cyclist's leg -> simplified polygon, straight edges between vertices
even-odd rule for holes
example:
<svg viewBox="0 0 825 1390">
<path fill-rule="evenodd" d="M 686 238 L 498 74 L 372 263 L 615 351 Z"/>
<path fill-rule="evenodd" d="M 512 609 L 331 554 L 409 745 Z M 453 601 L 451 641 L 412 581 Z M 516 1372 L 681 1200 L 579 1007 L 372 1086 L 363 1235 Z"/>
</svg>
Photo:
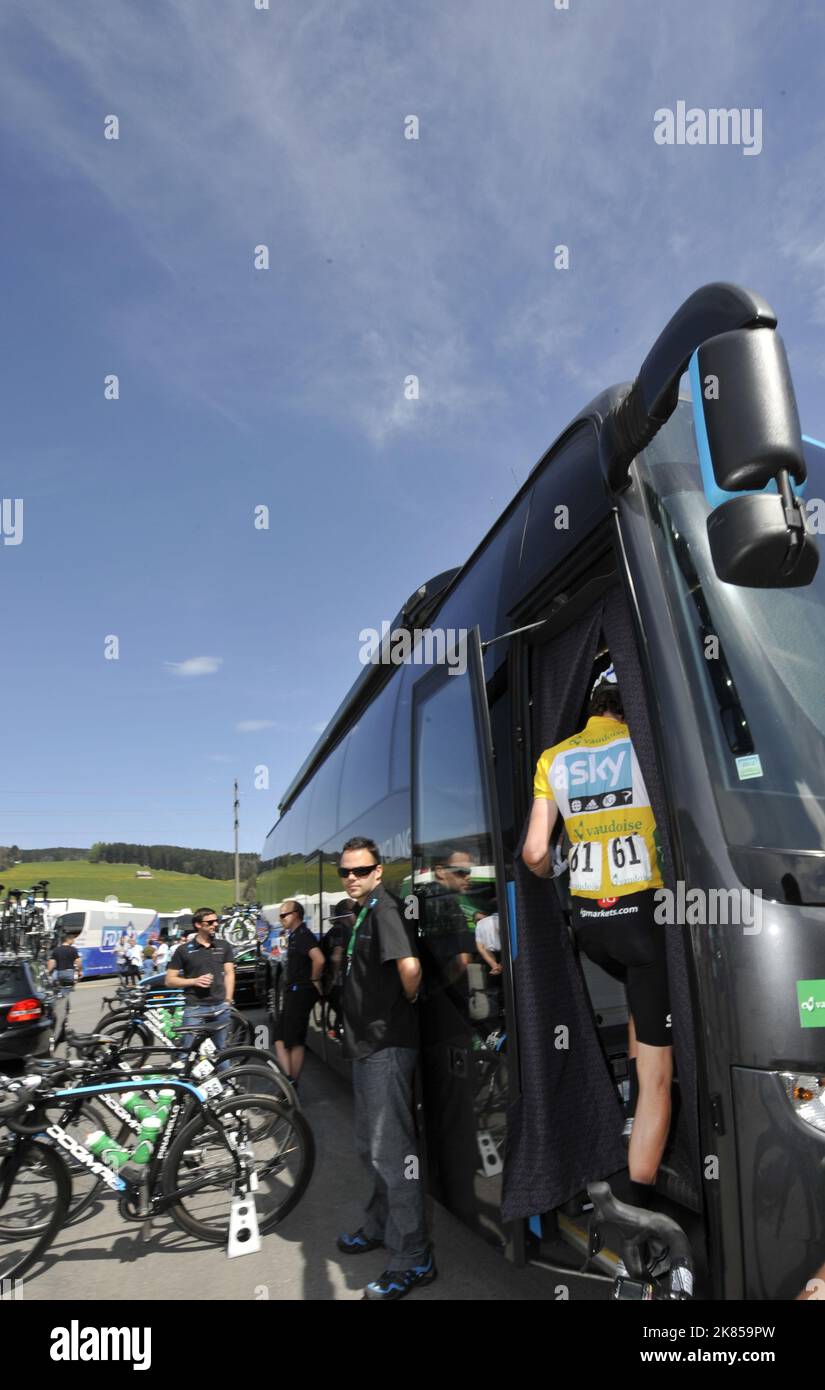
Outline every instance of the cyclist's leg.
<svg viewBox="0 0 825 1390">
<path fill-rule="evenodd" d="M 628 953 L 635 956 L 633 963 L 628 963 L 627 988 L 629 1006 L 634 1023 L 638 1096 L 628 1155 L 628 1164 L 632 1181 L 644 1184 L 654 1183 L 668 1136 L 671 1118 L 671 1089 L 673 1072 L 672 1033 L 664 935 L 661 929 L 642 921 L 628 941 Z"/>
<path fill-rule="evenodd" d="M 632 1181 L 647 1185 L 654 1184 L 668 1135 L 671 1117 L 671 1088 L 673 1068 L 672 1047 L 652 1045 L 639 1041 L 637 1063 L 639 1087 L 639 1095 L 628 1155 L 628 1167 Z"/>
</svg>

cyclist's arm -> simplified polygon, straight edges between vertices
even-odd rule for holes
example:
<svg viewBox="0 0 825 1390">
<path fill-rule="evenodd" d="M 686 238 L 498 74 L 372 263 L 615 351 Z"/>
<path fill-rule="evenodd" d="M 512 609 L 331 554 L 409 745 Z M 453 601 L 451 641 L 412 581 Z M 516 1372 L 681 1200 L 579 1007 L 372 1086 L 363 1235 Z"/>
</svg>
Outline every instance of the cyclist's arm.
<svg viewBox="0 0 825 1390">
<path fill-rule="evenodd" d="M 549 847 L 551 836 L 558 817 L 558 807 L 555 801 L 544 797 L 536 797 L 533 803 L 527 833 L 522 851 L 522 858 L 527 868 L 540 877 L 551 877 L 551 859 Z"/>
<path fill-rule="evenodd" d="M 47 961 L 46 966 L 47 973 L 51 974 L 55 970 L 56 966 L 56 962 L 54 958 L 52 958 Z"/>
<path fill-rule="evenodd" d="M 227 1003 L 232 1004 L 234 996 L 235 984 L 235 968 L 233 962 L 227 961 L 224 965 L 224 978 Z"/>
</svg>

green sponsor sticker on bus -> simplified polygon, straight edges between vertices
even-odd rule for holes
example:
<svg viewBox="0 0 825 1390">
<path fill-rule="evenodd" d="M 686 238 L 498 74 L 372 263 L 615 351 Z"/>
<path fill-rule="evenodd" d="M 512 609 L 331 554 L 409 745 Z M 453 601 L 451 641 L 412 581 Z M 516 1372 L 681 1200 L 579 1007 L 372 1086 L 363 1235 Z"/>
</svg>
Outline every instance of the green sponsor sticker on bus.
<svg viewBox="0 0 825 1390">
<path fill-rule="evenodd" d="M 820 1027 L 825 1027 L 825 980 L 804 980 L 796 982 L 798 1003 L 800 1014 L 800 1023 L 803 1028 Z"/>
</svg>

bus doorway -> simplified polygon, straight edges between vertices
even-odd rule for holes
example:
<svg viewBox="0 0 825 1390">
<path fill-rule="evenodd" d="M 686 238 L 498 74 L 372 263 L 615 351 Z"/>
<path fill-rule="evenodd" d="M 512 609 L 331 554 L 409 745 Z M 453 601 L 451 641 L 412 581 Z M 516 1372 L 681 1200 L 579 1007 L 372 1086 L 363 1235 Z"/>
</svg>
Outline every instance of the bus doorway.
<svg viewBox="0 0 825 1390">
<path fill-rule="evenodd" d="M 591 1248 L 592 1205 L 587 1198 L 587 1185 L 606 1179 L 620 1200 L 635 1201 L 627 1167 L 627 1101 L 629 1097 L 628 1007 L 624 984 L 580 951 L 571 924 L 569 841 L 558 819 L 551 878 L 541 880 L 525 868 L 518 846 L 513 864 L 518 950 L 513 962 L 516 1022 L 521 1063 L 519 1096 L 513 1108 L 504 1185 L 503 1216 L 528 1218 L 527 1257 L 565 1266 L 574 1250 L 577 1263 Z M 524 702 L 520 722 L 526 731 L 523 786 L 531 791 L 537 761 L 544 750 L 585 729 L 590 691 L 599 672 L 612 662 L 627 703 L 626 721 L 655 815 L 657 852 L 664 884 L 673 884 L 675 873 L 663 768 L 650 715 L 650 695 L 639 660 L 635 635 L 617 570 L 602 561 L 598 586 L 604 593 L 593 602 L 595 573 L 566 588 L 563 603 L 549 604 L 554 615 L 523 639 Z M 656 1185 L 645 1204 L 677 1222 L 689 1237 L 697 1274 L 706 1265 L 697 1122 L 696 1041 L 687 954 L 680 928 L 667 929 L 667 967 L 675 1069 L 670 1130 Z M 608 790 L 593 802 L 570 802 L 578 810 L 615 817 L 617 802 Z M 599 1262 L 604 1273 L 616 1262 L 608 1252 Z M 525 829 L 532 798 L 525 796 Z"/>
</svg>

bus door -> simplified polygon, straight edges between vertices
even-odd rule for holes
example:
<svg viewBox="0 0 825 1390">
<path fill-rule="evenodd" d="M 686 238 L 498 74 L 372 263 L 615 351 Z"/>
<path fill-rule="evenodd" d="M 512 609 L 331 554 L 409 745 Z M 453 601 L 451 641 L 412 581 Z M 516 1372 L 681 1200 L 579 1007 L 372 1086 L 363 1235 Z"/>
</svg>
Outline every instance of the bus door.
<svg viewBox="0 0 825 1390">
<path fill-rule="evenodd" d="M 500 1213 L 507 1102 L 507 1043 L 503 984 L 507 965 L 508 910 L 496 803 L 492 791 L 492 756 L 479 631 L 467 634 L 467 661 L 433 667 L 413 687 L 412 742 L 413 909 L 417 912 L 418 942 L 424 972 L 420 1007 L 422 1075 L 429 1177 L 435 1196 L 457 1215 L 497 1245 L 505 1242 Z"/>
</svg>

